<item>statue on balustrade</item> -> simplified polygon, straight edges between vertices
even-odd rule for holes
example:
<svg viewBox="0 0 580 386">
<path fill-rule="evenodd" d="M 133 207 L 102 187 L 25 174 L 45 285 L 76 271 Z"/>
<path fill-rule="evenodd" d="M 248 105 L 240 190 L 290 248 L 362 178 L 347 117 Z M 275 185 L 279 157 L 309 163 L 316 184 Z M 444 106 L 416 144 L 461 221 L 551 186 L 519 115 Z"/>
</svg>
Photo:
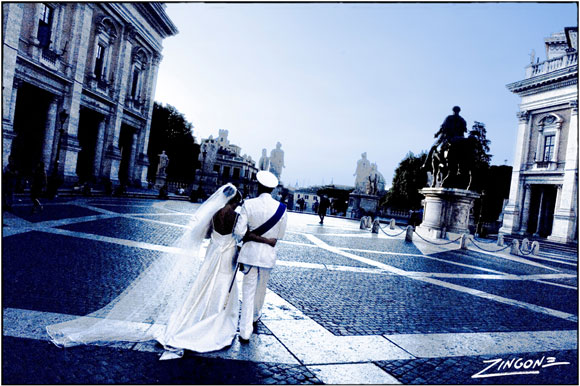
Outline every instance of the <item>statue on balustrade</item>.
<svg viewBox="0 0 580 386">
<path fill-rule="evenodd" d="M 259 170 L 263 170 L 268 171 L 270 163 L 270 160 L 268 156 L 267 155 L 267 149 L 263 148 L 265 149 L 262 149 L 262 155 L 260 159 L 259 158 L 258 166 Z"/>
</svg>

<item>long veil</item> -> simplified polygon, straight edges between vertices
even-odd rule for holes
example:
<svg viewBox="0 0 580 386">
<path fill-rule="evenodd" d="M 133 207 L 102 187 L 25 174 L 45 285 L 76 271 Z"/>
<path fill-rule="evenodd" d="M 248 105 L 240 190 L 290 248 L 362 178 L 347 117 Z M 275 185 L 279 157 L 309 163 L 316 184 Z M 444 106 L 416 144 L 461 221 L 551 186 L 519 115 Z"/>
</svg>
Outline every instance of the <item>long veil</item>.
<svg viewBox="0 0 580 386">
<path fill-rule="evenodd" d="M 198 275 L 203 262 L 204 257 L 200 250 L 214 214 L 226 204 L 236 192 L 236 188 L 231 184 L 226 184 L 220 188 L 199 207 L 188 224 L 186 231 L 169 251 L 165 252 L 146 269 L 118 296 L 104 307 L 90 314 L 68 321 L 47 326 L 46 331 L 57 346 L 68 347 L 87 343 L 140 342 L 156 339 L 164 334 L 165 328 L 170 317 L 183 301 Z"/>
</svg>

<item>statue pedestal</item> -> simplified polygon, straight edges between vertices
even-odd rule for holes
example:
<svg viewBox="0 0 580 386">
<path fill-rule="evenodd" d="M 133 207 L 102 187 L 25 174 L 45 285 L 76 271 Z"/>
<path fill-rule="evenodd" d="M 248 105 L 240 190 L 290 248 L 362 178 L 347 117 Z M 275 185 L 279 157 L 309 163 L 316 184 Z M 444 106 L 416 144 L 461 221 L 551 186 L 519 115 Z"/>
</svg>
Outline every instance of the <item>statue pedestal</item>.
<svg viewBox="0 0 580 386">
<path fill-rule="evenodd" d="M 366 215 L 374 215 L 377 211 L 378 208 L 379 196 L 354 192 L 349 195 L 349 203 L 346 216 L 348 218 L 359 218 Z"/>
<path fill-rule="evenodd" d="M 156 179 L 154 187 L 156 189 L 160 189 L 165 185 L 167 177 L 166 174 L 157 174 L 156 177 Z"/>
<path fill-rule="evenodd" d="M 437 187 L 433 188 L 423 188 L 419 192 L 425 196 L 423 222 L 417 227 L 432 238 L 443 238 L 447 232 L 454 233 L 469 233 L 469 226 L 470 212 L 476 199 L 480 197 L 478 193 L 471 191 L 460 189 L 444 188 Z"/>
<path fill-rule="evenodd" d="M 215 192 L 219 186 L 218 185 L 218 173 L 215 171 L 208 171 L 206 172 L 199 172 L 195 175 L 191 190 L 199 192 L 206 198 Z"/>
</svg>

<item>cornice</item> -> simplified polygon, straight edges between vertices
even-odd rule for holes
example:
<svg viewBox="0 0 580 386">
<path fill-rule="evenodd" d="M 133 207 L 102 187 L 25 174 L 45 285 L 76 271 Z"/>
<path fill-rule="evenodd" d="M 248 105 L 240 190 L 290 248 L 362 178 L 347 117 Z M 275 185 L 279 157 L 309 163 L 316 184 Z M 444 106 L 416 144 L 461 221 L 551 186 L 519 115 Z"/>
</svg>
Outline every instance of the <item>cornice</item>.
<svg viewBox="0 0 580 386">
<path fill-rule="evenodd" d="M 523 95 L 523 93 L 532 89 L 538 89 L 547 85 L 553 84 L 557 82 L 559 83 L 566 80 L 571 79 L 575 82 L 569 84 L 577 83 L 578 70 L 578 66 L 577 64 L 564 68 L 545 74 L 543 74 L 506 85 L 506 86 L 511 92 Z M 532 93 L 539 92 L 534 90 Z M 530 93 L 526 93 L 527 96 Z"/>
<path fill-rule="evenodd" d="M 161 4 L 157 3 L 133 3 L 135 7 L 149 23 L 153 26 L 160 32 L 161 32 L 164 38 L 178 34 L 178 29 L 169 18 L 166 13 Z"/>
</svg>

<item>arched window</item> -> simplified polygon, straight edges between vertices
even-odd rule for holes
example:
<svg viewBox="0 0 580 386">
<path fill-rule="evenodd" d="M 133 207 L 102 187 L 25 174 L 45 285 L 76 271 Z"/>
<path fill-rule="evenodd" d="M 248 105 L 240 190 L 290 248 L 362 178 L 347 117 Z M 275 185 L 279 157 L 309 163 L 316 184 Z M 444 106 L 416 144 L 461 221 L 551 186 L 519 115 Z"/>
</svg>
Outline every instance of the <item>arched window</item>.
<svg viewBox="0 0 580 386">
<path fill-rule="evenodd" d="M 118 35 L 116 27 L 110 18 L 106 16 L 101 16 L 96 24 L 96 31 L 94 47 L 93 64 L 92 68 L 93 72 L 93 76 L 98 82 L 100 88 L 106 87 L 109 81 L 110 63 L 111 61 L 113 45 Z"/>
<path fill-rule="evenodd" d="M 142 47 L 138 47 L 134 49 L 132 57 L 131 74 L 131 78 L 129 91 L 129 95 L 133 102 L 139 102 L 142 96 L 141 96 L 144 75 L 148 65 L 149 59 L 147 53 Z M 137 108 L 139 106 L 134 104 Z"/>
</svg>

